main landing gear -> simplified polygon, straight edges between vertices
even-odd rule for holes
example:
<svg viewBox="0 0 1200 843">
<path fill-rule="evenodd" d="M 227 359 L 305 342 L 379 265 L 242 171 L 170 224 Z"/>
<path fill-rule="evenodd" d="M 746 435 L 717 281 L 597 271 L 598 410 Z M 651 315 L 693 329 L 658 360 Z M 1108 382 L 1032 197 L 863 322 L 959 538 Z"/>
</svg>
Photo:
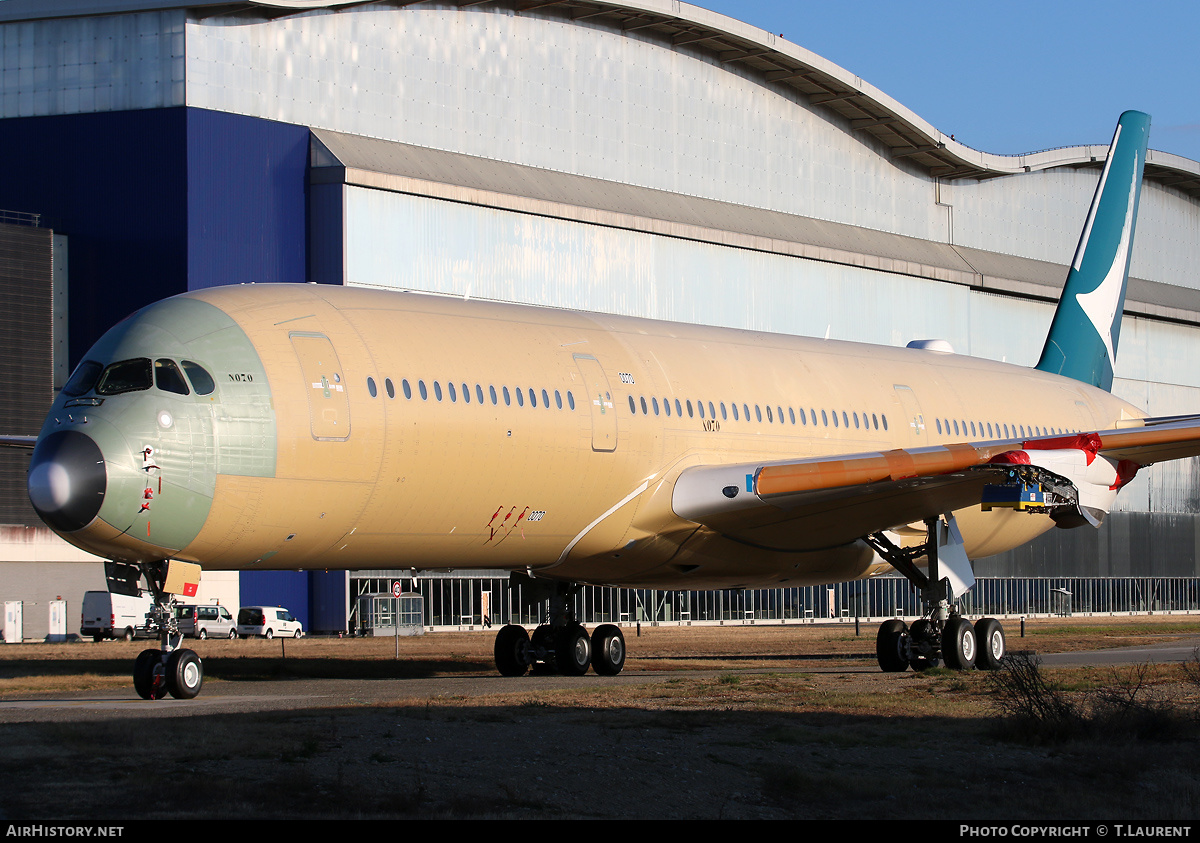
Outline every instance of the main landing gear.
<svg viewBox="0 0 1200 843">
<path fill-rule="evenodd" d="M 194 651 L 181 647 L 183 638 L 171 607 L 171 593 L 167 589 L 176 587 L 172 581 L 180 575 L 177 567 L 172 577 L 172 567 L 181 565 L 196 569 L 197 582 L 199 566 L 162 560 L 157 562 L 128 565 L 121 563 L 105 563 L 110 590 L 136 594 L 139 576 L 144 576 L 155 602 L 150 614 L 151 626 L 159 631 L 160 649 L 146 649 L 140 653 L 134 663 L 133 676 L 135 692 L 145 700 L 159 700 L 168 694 L 177 699 L 193 699 L 199 694 L 203 683 L 203 667 L 201 659 Z"/>
<path fill-rule="evenodd" d="M 623 669 L 626 654 L 624 637 L 619 627 L 609 624 L 596 627 L 591 636 L 575 618 L 565 599 L 570 588 L 560 586 L 550 600 L 550 622 L 536 627 L 531 637 L 523 626 L 509 623 L 500 629 L 495 639 L 494 654 L 497 669 L 504 676 L 522 676 L 531 668 L 536 672 L 553 672 L 570 676 L 583 676 L 590 666 L 598 675 L 615 676 Z"/>
<path fill-rule="evenodd" d="M 1006 650 L 1003 627 L 995 618 L 984 618 L 973 624 L 962 615 L 956 600 L 975 582 L 952 516 L 943 522 L 940 518 L 926 519 L 927 536 L 923 544 L 909 548 L 899 547 L 882 533 L 873 534 L 866 539 L 876 551 L 920 590 L 923 607 L 922 617 L 910 626 L 900 619 L 887 620 L 879 628 L 876 645 L 878 663 L 884 672 L 902 672 L 911 667 L 918 671 L 937 666 L 941 662 L 955 670 L 998 669 Z M 927 576 L 915 566 L 914 561 L 921 556 L 927 557 Z M 950 576 L 942 577 L 943 567 Z"/>
</svg>

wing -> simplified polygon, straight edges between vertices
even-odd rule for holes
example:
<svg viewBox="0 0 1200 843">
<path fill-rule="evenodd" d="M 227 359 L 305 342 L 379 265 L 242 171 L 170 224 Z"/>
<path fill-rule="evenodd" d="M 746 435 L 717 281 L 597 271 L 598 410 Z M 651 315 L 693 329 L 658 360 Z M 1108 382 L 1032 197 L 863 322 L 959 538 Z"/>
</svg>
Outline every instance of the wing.
<svg viewBox="0 0 1200 843">
<path fill-rule="evenodd" d="M 31 436 L 23 435 L 10 435 L 0 434 L 0 447 L 16 448 L 20 449 L 31 450 L 35 447 L 38 437 L 35 435 Z"/>
<path fill-rule="evenodd" d="M 672 506 L 676 514 L 740 541 L 777 550 L 806 551 L 841 545 L 868 535 L 981 503 L 985 487 L 1014 482 L 1048 482 L 1059 494 L 1059 505 L 1072 508 L 1097 525 L 1118 491 L 1141 467 L 1160 461 L 1200 455 L 1200 416 L 1138 420 L 1138 426 L 1083 434 L 948 445 L 800 459 L 794 461 L 693 467 L 682 472 L 673 489 Z"/>
</svg>

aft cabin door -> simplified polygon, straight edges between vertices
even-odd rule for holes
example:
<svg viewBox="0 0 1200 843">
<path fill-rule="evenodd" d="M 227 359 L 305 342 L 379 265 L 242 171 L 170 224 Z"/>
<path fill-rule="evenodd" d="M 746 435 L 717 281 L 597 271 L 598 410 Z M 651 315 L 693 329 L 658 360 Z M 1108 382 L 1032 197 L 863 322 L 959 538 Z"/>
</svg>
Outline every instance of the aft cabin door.
<svg viewBox="0 0 1200 843">
<path fill-rule="evenodd" d="M 350 436 L 350 415 L 344 375 L 336 353 L 329 339 L 322 334 L 290 333 L 290 337 L 301 366 L 308 403 L 312 436 L 318 440 L 344 441 Z"/>
<path fill-rule="evenodd" d="M 925 445 L 928 441 L 925 422 L 921 408 L 914 391 L 907 385 L 894 384 L 894 390 L 905 415 L 905 420 L 912 438 L 909 442 L 915 445 Z"/>
<path fill-rule="evenodd" d="M 583 377 L 584 387 L 588 394 L 588 402 L 591 409 L 592 431 L 592 450 L 611 452 L 617 448 L 617 421 L 613 398 L 604 370 L 596 358 L 590 355 L 575 354 L 574 359 Z"/>
</svg>

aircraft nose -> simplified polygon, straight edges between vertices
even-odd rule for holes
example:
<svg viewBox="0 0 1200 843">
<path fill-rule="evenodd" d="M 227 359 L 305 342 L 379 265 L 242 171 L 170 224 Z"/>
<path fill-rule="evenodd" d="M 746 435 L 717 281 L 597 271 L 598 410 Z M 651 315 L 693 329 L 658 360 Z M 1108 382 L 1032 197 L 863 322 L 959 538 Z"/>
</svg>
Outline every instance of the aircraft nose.
<svg viewBox="0 0 1200 843">
<path fill-rule="evenodd" d="M 54 432 L 38 441 L 32 457 L 28 475 L 28 492 L 32 505 L 42 519 L 53 528 L 65 532 L 73 532 L 87 526 L 99 512 L 107 485 L 107 474 L 102 451 L 90 437 L 80 432 L 68 430 Z"/>
</svg>

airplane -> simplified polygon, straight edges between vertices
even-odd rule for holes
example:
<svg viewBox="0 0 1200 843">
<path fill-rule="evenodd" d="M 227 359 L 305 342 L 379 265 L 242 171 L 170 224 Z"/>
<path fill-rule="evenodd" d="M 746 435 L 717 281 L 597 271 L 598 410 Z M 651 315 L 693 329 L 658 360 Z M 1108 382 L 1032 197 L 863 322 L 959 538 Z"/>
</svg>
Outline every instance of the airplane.
<svg viewBox="0 0 1200 843">
<path fill-rule="evenodd" d="M 1147 114 L 1122 114 L 1040 361 L 1033 369 L 956 354 L 937 341 L 896 348 L 428 294 L 312 284 L 237 285 L 190 292 L 152 304 L 110 329 L 85 356 L 50 409 L 31 456 L 27 490 L 38 515 L 66 541 L 105 559 L 110 588 L 134 589 L 144 577 L 155 599 L 162 640 L 134 662 L 134 686 L 143 698 L 194 698 L 204 681 L 200 657 L 184 648 L 168 607 L 173 595 L 193 593 L 202 570 L 411 569 L 501 569 L 549 605 L 549 620 L 532 631 L 509 623 L 495 635 L 494 656 L 499 673 L 515 677 L 537 667 L 571 675 L 620 673 L 627 654 L 621 628 L 607 623 L 589 632 L 574 618 L 569 596 L 581 583 L 692 590 L 828 584 L 899 571 L 921 592 L 923 615 L 911 624 L 892 618 L 879 626 L 875 650 L 881 670 L 998 667 L 1006 649 L 1003 627 L 995 618 L 966 619 L 960 600 L 974 582 L 970 560 L 1012 549 L 1053 528 L 1098 527 L 1120 490 L 1143 465 L 1200 454 L 1200 417 L 1154 418 L 1110 393 L 1149 127 Z"/>
</svg>

